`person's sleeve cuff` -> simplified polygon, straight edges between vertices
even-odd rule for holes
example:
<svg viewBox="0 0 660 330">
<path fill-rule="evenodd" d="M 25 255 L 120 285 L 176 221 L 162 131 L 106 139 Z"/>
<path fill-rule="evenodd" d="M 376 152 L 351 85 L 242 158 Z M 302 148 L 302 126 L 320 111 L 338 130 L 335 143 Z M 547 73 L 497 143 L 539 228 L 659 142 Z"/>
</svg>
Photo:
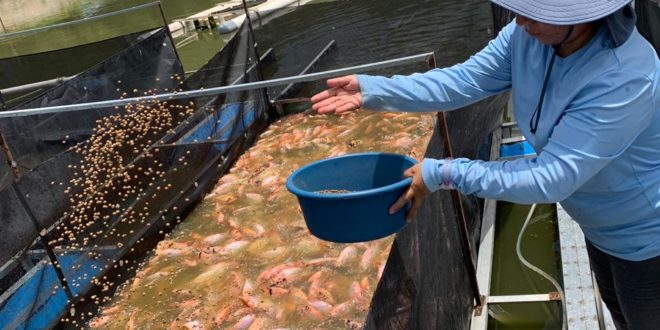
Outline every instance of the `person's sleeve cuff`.
<svg viewBox="0 0 660 330">
<path fill-rule="evenodd" d="M 422 175 L 424 183 L 427 189 L 432 192 L 442 189 L 444 190 L 455 189 L 455 186 L 451 178 L 451 159 L 437 159 L 425 158 L 422 163 Z"/>
<path fill-rule="evenodd" d="M 379 79 L 384 79 L 384 77 L 366 75 L 362 74 L 358 74 L 357 77 L 360 88 L 360 91 L 362 95 L 362 108 L 367 109 L 374 111 L 381 111 L 383 106 L 383 100 L 376 96 L 375 89 L 377 89 Z"/>
</svg>

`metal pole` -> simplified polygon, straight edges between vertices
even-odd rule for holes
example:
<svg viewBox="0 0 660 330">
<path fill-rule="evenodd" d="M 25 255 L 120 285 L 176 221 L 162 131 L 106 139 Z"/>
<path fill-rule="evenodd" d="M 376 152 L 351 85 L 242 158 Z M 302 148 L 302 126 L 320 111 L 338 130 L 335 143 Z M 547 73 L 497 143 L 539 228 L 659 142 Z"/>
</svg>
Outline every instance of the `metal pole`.
<svg viewBox="0 0 660 330">
<path fill-rule="evenodd" d="M 259 81 L 264 79 L 260 58 L 260 55 L 257 46 L 257 44 L 253 29 L 252 22 L 250 17 L 248 8 L 246 2 L 246 0 L 242 0 L 242 2 L 248 25 L 249 33 L 248 37 L 248 41 L 251 42 L 256 59 L 258 77 Z M 267 87 L 262 89 L 263 97 L 267 100 L 271 100 L 268 94 Z M 275 109 L 269 103 L 270 114 L 276 114 Z M 245 75 L 247 76 L 247 71 L 245 71 Z"/>
<path fill-rule="evenodd" d="M 469 233 L 466 221 L 464 209 L 461 199 L 460 194 L 457 190 L 451 190 L 450 193 L 457 211 L 457 222 L 460 237 L 464 263 L 468 276 L 474 300 L 477 308 L 481 307 L 483 302 L 481 297 L 477 280 L 475 264 L 474 263 L 474 256 L 470 244 Z M 438 115 L 440 129 L 444 142 L 445 157 L 453 158 L 453 155 L 444 112 L 439 112 Z"/>
<path fill-rule="evenodd" d="M 3 21 L 0 15 L 0 24 L 3 30 L 3 33 L 6 33 L 7 31 Z"/>
<path fill-rule="evenodd" d="M 15 161 L 7 143 L 3 133 L 1 129 L 0 130 L 0 149 L 2 149 L 5 155 L 6 160 L 9 166 L 10 167 L 15 178 L 16 179 L 20 178 L 20 172 L 17 167 L 17 162 Z"/>
<path fill-rule="evenodd" d="M 459 234 L 461 242 L 461 248 L 463 255 L 463 259 L 472 291 L 475 308 L 481 308 L 484 299 L 480 294 L 474 260 L 474 256 L 471 248 L 468 229 L 463 205 L 461 200 L 460 193 L 455 189 L 450 191 L 457 213 L 457 225 L 459 230 Z M 444 144 L 444 151 L 445 157 L 453 158 L 453 154 L 445 113 L 443 112 L 438 112 L 438 123 Z M 435 57 L 429 59 L 429 63 L 432 67 L 436 66 Z"/>
<path fill-rule="evenodd" d="M 161 16 L 163 23 L 163 28 L 166 29 L 170 42 L 174 50 L 175 56 L 177 57 L 177 61 L 181 64 L 183 70 L 183 65 L 177 49 L 174 42 L 174 37 L 173 39 L 172 34 L 168 26 L 168 24 L 161 1 L 158 1 L 158 6 Z M 185 77 L 185 73 L 184 71 L 184 75 Z"/>
<path fill-rule="evenodd" d="M 10 87 L 0 90 L 0 93 L 8 96 L 8 99 L 12 99 L 12 95 L 32 92 L 38 89 L 49 88 L 66 81 L 72 80 L 75 76 L 61 77 L 23 85 Z"/>
<path fill-rule="evenodd" d="M 46 234 L 46 230 L 41 228 L 34 214 L 25 199 L 25 197 L 20 190 L 16 182 L 12 182 L 12 187 L 20 202 L 38 233 L 39 233 L 39 239 L 44 246 L 48 257 L 53 266 L 54 269 L 59 280 L 62 285 L 64 291 L 68 298 L 70 303 L 75 303 L 75 298 L 69 287 L 64 274 L 57 259 L 52 247 L 48 244 L 48 240 Z"/>
<path fill-rule="evenodd" d="M 121 106 L 143 102 L 150 102 L 171 100 L 194 97 L 208 96 L 253 89 L 285 85 L 293 83 L 314 81 L 338 76 L 360 72 L 367 70 L 376 69 L 420 61 L 427 61 L 429 56 L 433 56 L 432 52 L 395 59 L 339 69 L 290 77 L 226 86 L 180 92 L 169 93 L 156 95 L 113 100 L 67 105 L 0 112 L 0 118 L 19 117 L 40 114 L 46 114 L 85 110 L 106 108 L 116 106 Z"/>
<path fill-rule="evenodd" d="M 6 104 L 4 99 L 2 90 L 0 90 L 0 111 L 5 111 L 7 109 Z"/>
</svg>

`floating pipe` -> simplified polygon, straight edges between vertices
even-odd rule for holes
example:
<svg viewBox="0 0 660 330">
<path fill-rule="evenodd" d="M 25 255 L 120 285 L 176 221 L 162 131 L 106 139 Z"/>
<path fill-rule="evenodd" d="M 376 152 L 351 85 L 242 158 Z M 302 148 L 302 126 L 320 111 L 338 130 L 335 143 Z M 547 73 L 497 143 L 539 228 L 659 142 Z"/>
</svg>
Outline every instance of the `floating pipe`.
<svg viewBox="0 0 660 330">
<path fill-rule="evenodd" d="M 294 3 L 299 3 L 299 0 L 272 0 L 249 9 L 251 19 L 255 21 L 260 22 L 265 17 L 276 11 L 283 9 Z M 220 24 L 218 28 L 219 32 L 223 34 L 232 32 L 242 25 L 246 18 L 246 14 L 242 14 L 230 20 L 228 20 Z"/>
</svg>

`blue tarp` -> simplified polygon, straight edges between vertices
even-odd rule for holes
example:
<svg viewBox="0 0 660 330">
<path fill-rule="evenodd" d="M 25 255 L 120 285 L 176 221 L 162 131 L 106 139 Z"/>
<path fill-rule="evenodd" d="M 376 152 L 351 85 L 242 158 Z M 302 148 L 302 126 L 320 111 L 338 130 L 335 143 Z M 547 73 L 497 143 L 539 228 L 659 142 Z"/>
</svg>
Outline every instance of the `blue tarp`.
<svg viewBox="0 0 660 330">
<path fill-rule="evenodd" d="M 525 141 L 515 143 L 511 144 L 503 145 L 500 148 L 500 157 L 502 158 L 519 157 L 531 155 L 536 155 L 535 151 L 531 145 L 526 141 Z"/>
<path fill-rule="evenodd" d="M 0 328 L 5 329 L 45 329 L 52 328 L 68 311 L 68 299 L 58 279 L 53 266 L 44 260 L 37 265 L 23 278 L 23 282 L 9 298 L 0 310 Z M 62 269 L 65 273 L 74 274 L 74 278 L 89 278 L 89 283 L 69 283 L 73 295 L 84 295 L 91 284 L 92 278 L 98 276 L 103 270 L 103 264 L 99 261 L 89 260 L 81 265 L 78 260 L 83 254 L 77 253 L 69 253 L 69 254 L 57 256 Z"/>
</svg>

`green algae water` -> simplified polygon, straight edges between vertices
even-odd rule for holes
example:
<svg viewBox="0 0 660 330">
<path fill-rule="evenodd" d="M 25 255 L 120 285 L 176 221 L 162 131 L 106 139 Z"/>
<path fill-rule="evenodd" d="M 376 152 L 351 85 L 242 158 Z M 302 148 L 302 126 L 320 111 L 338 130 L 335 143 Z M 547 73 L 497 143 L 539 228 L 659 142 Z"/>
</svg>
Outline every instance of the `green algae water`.
<svg viewBox="0 0 660 330">
<path fill-rule="evenodd" d="M 491 295 L 515 295 L 548 293 L 556 290 L 551 283 L 536 273 L 526 268 L 518 259 L 516 253 L 516 241 L 521 228 L 528 214 L 530 206 L 526 205 L 520 205 L 504 202 L 498 202 L 497 209 L 497 224 L 496 224 L 493 267 L 491 279 Z M 556 207 L 552 205 L 538 205 L 521 242 L 521 253 L 529 262 L 543 270 L 561 283 L 561 278 L 558 241 L 559 241 L 556 220 Z M 489 329 L 560 329 L 562 321 L 560 302 L 550 302 L 548 303 L 528 303 L 493 305 L 489 311 Z"/>
</svg>

